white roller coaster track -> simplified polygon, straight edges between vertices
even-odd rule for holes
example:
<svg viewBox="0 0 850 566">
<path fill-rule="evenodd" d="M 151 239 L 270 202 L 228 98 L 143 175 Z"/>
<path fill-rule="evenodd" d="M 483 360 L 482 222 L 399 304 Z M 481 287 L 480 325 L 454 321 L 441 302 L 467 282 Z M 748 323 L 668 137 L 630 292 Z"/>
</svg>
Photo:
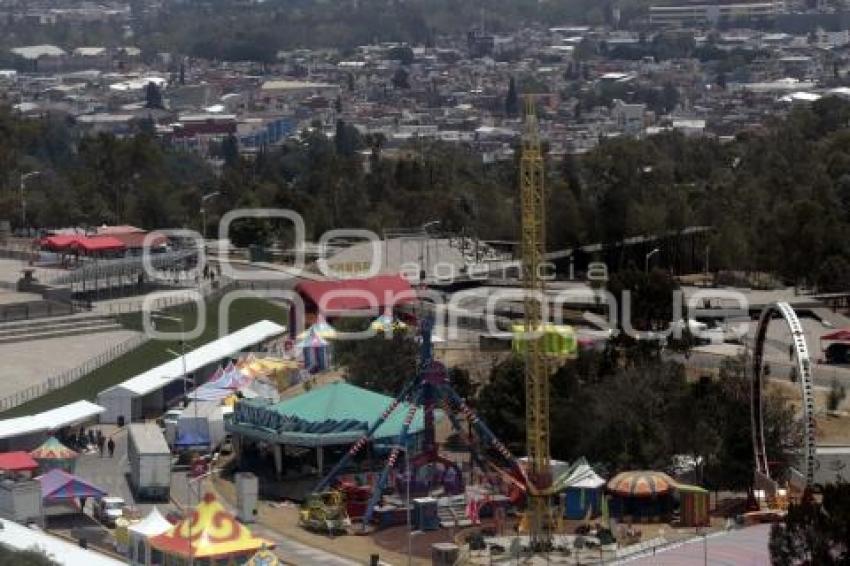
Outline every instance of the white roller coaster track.
<svg viewBox="0 0 850 566">
<path fill-rule="evenodd" d="M 761 313 L 756 336 L 752 370 L 751 393 L 751 412 L 754 450 L 755 454 L 756 470 L 770 478 L 770 473 L 764 438 L 763 391 L 764 387 L 763 363 L 764 345 L 767 329 L 774 314 L 780 314 L 787 325 L 792 337 L 792 344 L 795 354 L 796 368 L 802 395 L 803 435 L 802 473 L 805 478 L 806 486 L 813 486 L 814 479 L 816 443 L 815 432 L 815 414 L 812 369 L 808 350 L 802 326 L 793 308 L 787 302 L 777 302 L 766 307 Z"/>
</svg>

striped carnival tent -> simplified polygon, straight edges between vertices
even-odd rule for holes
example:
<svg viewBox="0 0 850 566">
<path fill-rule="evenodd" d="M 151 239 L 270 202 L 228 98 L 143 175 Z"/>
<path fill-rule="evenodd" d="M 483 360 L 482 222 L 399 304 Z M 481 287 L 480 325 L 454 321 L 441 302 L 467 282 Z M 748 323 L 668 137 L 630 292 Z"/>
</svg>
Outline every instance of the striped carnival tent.
<svg viewBox="0 0 850 566">
<path fill-rule="evenodd" d="M 612 494 L 625 497 L 651 497 L 668 493 L 676 484 L 674 480 L 666 474 L 662 472 L 646 471 L 631 471 L 618 474 L 608 482 L 608 489 Z"/>
<path fill-rule="evenodd" d="M 672 495 L 677 483 L 672 478 L 663 472 L 649 471 L 629 471 L 618 474 L 607 483 L 608 490 L 613 496 L 611 508 L 611 514 L 624 520 L 649 522 L 666 521 L 672 513 L 673 500 Z"/>
<path fill-rule="evenodd" d="M 53 469 L 60 469 L 73 473 L 78 453 L 62 444 L 56 437 L 50 436 L 42 445 L 30 452 L 30 456 L 39 464 L 40 471 L 43 473 Z"/>
<path fill-rule="evenodd" d="M 311 332 L 305 338 L 296 344 L 296 349 L 300 350 L 304 365 L 311 373 L 316 373 L 328 369 L 331 364 L 331 350 L 329 342 L 323 338 L 317 333 Z"/>
<path fill-rule="evenodd" d="M 42 498 L 44 504 L 73 502 L 80 498 L 100 498 L 107 495 L 107 491 L 92 484 L 78 477 L 59 469 L 53 469 L 37 478 L 41 486 Z"/>
</svg>

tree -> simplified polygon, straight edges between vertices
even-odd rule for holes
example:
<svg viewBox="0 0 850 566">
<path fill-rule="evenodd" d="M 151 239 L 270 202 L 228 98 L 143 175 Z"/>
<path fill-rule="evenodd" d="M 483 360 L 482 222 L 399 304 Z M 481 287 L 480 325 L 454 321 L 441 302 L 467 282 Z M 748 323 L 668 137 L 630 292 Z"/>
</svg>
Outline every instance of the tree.
<svg viewBox="0 0 850 566">
<path fill-rule="evenodd" d="M 505 101 L 505 111 L 508 116 L 515 117 L 519 114 L 519 102 L 515 78 L 511 77 L 509 81 L 508 89 Z"/>
<path fill-rule="evenodd" d="M 850 563 L 850 483 L 827 484 L 823 490 L 821 503 L 817 503 L 808 491 L 800 503 L 791 504 L 783 523 L 776 523 L 771 527 L 769 545 L 771 561 L 775 566 L 800 565 L 836 566 Z"/>
<path fill-rule="evenodd" d="M 409 78 L 409 74 L 403 67 L 398 67 L 393 75 L 392 80 L 393 87 L 397 89 L 410 89 Z"/>
<path fill-rule="evenodd" d="M 414 51 L 408 46 L 402 46 L 391 48 L 388 54 L 388 59 L 399 61 L 403 65 L 411 65 L 414 61 Z"/>
<path fill-rule="evenodd" d="M 514 356 L 494 367 L 487 383 L 479 392 L 476 404 L 479 414 L 498 438 L 517 453 L 524 453 L 525 437 L 525 403 L 524 366 L 521 358 Z"/>
<path fill-rule="evenodd" d="M 819 291 L 824 292 L 838 292 L 850 290 L 850 260 L 843 256 L 839 255 L 833 255 L 826 258 L 821 264 L 818 270 L 817 277 L 817 283 Z"/>
<path fill-rule="evenodd" d="M 335 354 L 339 363 L 346 368 L 346 379 L 354 385 L 395 397 L 401 390 L 404 383 L 415 375 L 418 352 L 417 345 L 410 331 L 394 332 L 391 337 L 382 334 L 362 340 L 337 340 Z M 336 328 L 348 331 L 359 328 L 350 321 L 343 320 Z"/>
<path fill-rule="evenodd" d="M 836 411 L 846 396 L 846 389 L 838 381 L 837 377 L 834 376 L 827 396 L 827 409 L 830 411 Z"/>
<path fill-rule="evenodd" d="M 0 565 L 17 566 L 58 566 L 58 563 L 47 556 L 44 552 L 35 549 L 27 550 L 15 550 L 0 544 Z"/>
<path fill-rule="evenodd" d="M 226 167 L 232 169 L 236 168 L 240 163 L 238 141 L 234 135 L 230 134 L 222 141 L 221 148 L 221 155 Z"/>
<path fill-rule="evenodd" d="M 145 107 L 151 109 L 163 109 L 163 104 L 161 90 L 154 82 L 149 82 L 145 89 Z"/>
<path fill-rule="evenodd" d="M 359 131 L 355 127 L 345 123 L 342 119 L 337 120 L 334 140 L 336 153 L 343 157 L 350 158 L 355 156 L 357 152 L 363 144 Z"/>
</svg>

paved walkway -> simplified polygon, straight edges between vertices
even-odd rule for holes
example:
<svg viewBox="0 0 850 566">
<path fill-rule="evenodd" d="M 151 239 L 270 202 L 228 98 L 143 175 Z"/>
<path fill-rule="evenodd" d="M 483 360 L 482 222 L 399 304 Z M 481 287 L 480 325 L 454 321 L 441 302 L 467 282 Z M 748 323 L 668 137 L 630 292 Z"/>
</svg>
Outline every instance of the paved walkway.
<svg viewBox="0 0 850 566">
<path fill-rule="evenodd" d="M 668 547 L 653 554 L 620 562 L 632 565 L 659 566 L 766 566 L 770 564 L 768 545 L 770 525 L 755 526 L 707 537 L 706 539 L 695 539 L 680 545 Z"/>
</svg>

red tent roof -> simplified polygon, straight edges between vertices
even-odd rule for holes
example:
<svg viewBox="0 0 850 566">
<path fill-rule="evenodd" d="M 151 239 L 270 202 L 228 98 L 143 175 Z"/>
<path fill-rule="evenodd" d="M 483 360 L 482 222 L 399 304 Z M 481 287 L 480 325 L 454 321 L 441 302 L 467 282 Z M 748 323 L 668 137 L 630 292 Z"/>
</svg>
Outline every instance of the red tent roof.
<svg viewBox="0 0 850 566">
<path fill-rule="evenodd" d="M 126 247 L 122 241 L 112 236 L 96 236 L 92 237 L 88 237 L 78 238 L 76 242 L 71 246 L 75 246 L 87 252 L 108 251 L 124 250 Z"/>
<path fill-rule="evenodd" d="M 822 336 L 821 340 L 833 341 L 850 342 L 850 329 L 842 329 Z"/>
<path fill-rule="evenodd" d="M 15 452 L 0 453 L 0 470 L 13 471 L 33 471 L 37 469 L 39 465 L 28 453 L 21 451 Z"/>
<path fill-rule="evenodd" d="M 66 250 L 78 240 L 81 237 L 77 235 L 55 235 L 43 238 L 40 242 L 40 245 L 49 249 L 57 251 Z"/>
<path fill-rule="evenodd" d="M 56 235 L 43 238 L 40 242 L 41 246 L 56 251 L 66 251 L 70 249 L 79 249 L 85 252 L 110 251 L 118 251 L 126 249 L 125 244 L 120 240 L 111 236 L 95 236 L 89 237 L 81 235 Z"/>
<path fill-rule="evenodd" d="M 373 308 L 392 307 L 413 301 L 415 297 L 413 290 L 408 281 L 400 275 L 381 275 L 366 279 L 352 279 L 329 281 L 309 281 L 299 283 L 294 290 L 305 299 L 305 304 L 314 306 L 323 313 L 332 312 L 340 312 Z"/>
</svg>

